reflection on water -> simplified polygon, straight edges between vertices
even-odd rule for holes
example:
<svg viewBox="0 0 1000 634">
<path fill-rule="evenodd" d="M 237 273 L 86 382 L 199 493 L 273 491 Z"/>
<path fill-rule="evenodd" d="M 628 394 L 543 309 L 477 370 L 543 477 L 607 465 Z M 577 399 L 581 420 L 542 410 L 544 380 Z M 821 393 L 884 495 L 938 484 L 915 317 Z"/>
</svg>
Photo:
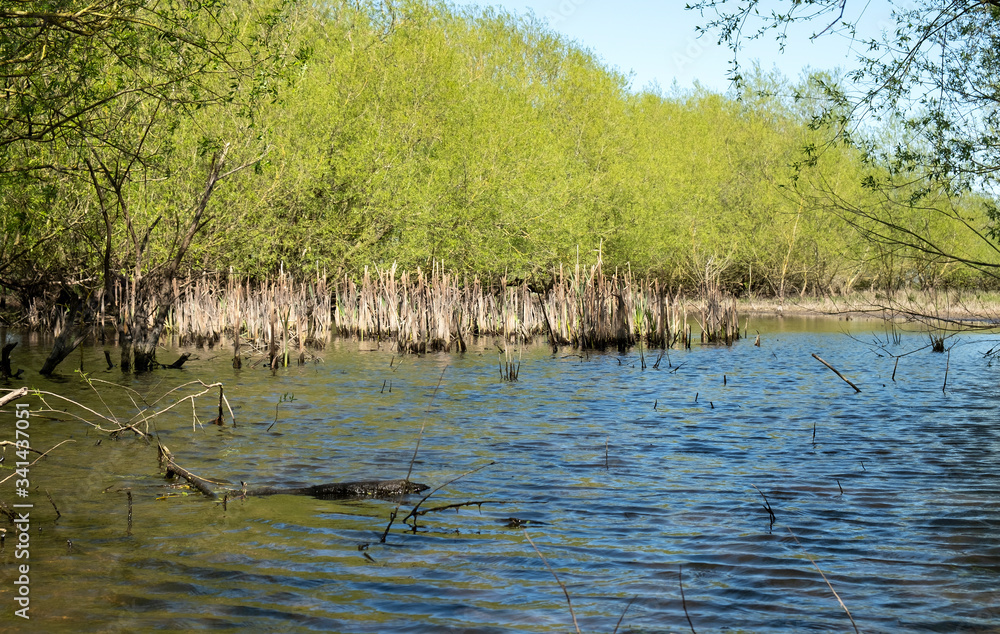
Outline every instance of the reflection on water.
<svg viewBox="0 0 1000 634">
<path fill-rule="evenodd" d="M 335 342 L 322 355 L 325 362 L 271 373 L 261 369 L 233 370 L 225 352 L 202 350 L 182 369 L 133 379 L 96 371 L 93 375 L 157 395 L 188 379 L 223 380 L 237 416 L 237 427 L 195 426 L 188 406 L 156 419 L 156 431 L 180 464 L 205 477 L 253 485 L 297 486 L 359 479 L 404 477 L 423 426 L 412 478 L 434 487 L 495 461 L 441 489 L 422 508 L 469 504 L 420 516 L 416 532 L 397 521 L 384 544 L 379 542 L 396 502 L 379 500 L 327 501 L 288 495 L 215 503 L 196 494 L 170 498 L 156 466 L 156 449 L 134 439 L 111 440 L 73 421 L 32 420 L 32 443 L 42 450 L 69 436 L 75 440 L 32 468 L 32 630 L 132 631 L 236 628 L 269 631 L 572 631 L 572 620 L 562 591 L 524 536 L 519 519 L 569 592 L 582 631 L 612 631 L 632 597 L 620 631 L 662 632 L 688 630 L 685 608 L 698 631 L 851 630 L 847 616 L 810 560 L 820 567 L 863 631 L 988 629 L 1000 622 L 1000 519 L 996 371 L 981 354 L 993 344 L 984 337 L 964 336 L 948 356 L 921 351 L 896 361 L 891 355 L 925 345 L 926 335 L 906 334 L 901 345 L 882 350 L 874 342 L 880 325 L 829 321 L 805 331 L 800 322 L 755 320 L 762 344 L 673 351 L 643 371 L 639 355 L 551 353 L 544 345 L 525 349 L 518 383 L 501 383 L 493 342 L 465 355 L 396 356 L 372 343 Z M 101 406 L 68 368 L 57 383 L 28 372 L 30 385 Z M 9 538 L 3 550 L 0 623 L 13 626 L 14 554 Z M 14 364 L 37 369 L 47 350 L 24 342 Z M 862 388 L 859 395 L 810 355 L 816 352 Z M 133 406 L 123 395 L 104 390 L 108 406 L 122 413 Z M 103 351 L 87 348 L 84 363 L 101 368 Z M 3 440 L 12 440 L 13 413 L 2 413 Z M 215 417 L 211 397 L 198 405 L 201 421 Z M 133 534 L 127 535 L 127 489 L 133 493 Z M 420 498 L 414 495 L 402 504 L 402 517 Z M 0 499 L 10 505 L 13 490 L 3 488 Z M 648 366 L 658 353 L 645 351 Z"/>
</svg>

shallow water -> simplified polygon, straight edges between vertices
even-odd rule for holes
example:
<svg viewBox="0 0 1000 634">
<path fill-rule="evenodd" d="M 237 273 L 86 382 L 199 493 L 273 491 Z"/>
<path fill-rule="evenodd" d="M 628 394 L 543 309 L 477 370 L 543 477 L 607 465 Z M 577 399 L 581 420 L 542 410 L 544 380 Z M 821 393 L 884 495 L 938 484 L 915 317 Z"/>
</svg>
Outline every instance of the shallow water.
<svg viewBox="0 0 1000 634">
<path fill-rule="evenodd" d="M 485 502 L 421 515 L 416 531 L 398 521 L 380 544 L 396 501 L 327 501 L 291 495 L 218 502 L 164 487 L 154 448 L 126 436 L 116 442 L 79 421 L 31 419 L 32 445 L 40 449 L 73 438 L 31 469 L 31 631 L 162 631 L 235 628 L 265 631 L 572 632 L 574 613 L 581 630 L 612 632 L 624 612 L 619 632 L 689 631 L 686 613 L 697 631 L 849 631 L 852 625 L 817 565 L 863 631 L 974 631 L 1000 628 L 1000 487 L 997 371 L 982 354 L 996 343 L 988 336 L 963 335 L 949 355 L 920 351 L 896 361 L 874 342 L 887 340 L 878 323 L 756 319 L 737 346 L 673 351 L 654 368 L 656 353 L 618 355 L 525 348 L 518 383 L 501 382 L 493 342 L 465 355 L 394 356 L 386 344 L 333 342 L 316 363 L 277 371 L 232 368 L 226 351 L 199 350 L 183 369 L 134 378 L 102 370 L 103 350 L 88 347 L 82 356 L 90 375 L 157 396 L 186 380 L 224 381 L 237 426 L 211 426 L 217 396 L 198 400 L 198 425 L 188 403 L 155 419 L 155 430 L 183 467 L 206 477 L 257 486 L 294 486 L 363 479 L 405 477 L 419 437 L 411 479 L 437 487 L 479 467 L 436 492 L 421 508 Z M 71 369 L 52 382 L 27 371 L 28 385 L 103 407 Z M 15 563 L 9 524 L 0 589 L 0 626 L 26 625 L 13 616 Z M 14 367 L 39 368 L 47 349 L 26 339 L 14 352 Z M 99 386 L 109 408 L 123 415 L 132 406 L 122 392 Z M 894 354 L 924 346 L 928 336 L 915 332 L 886 350 Z M 0 415 L 0 440 L 14 440 L 11 406 Z M 862 389 L 859 394 L 810 355 L 822 356 Z M 132 535 L 127 534 L 126 488 L 133 494 Z M 0 486 L 0 501 L 15 503 L 11 480 Z M 564 583 L 573 603 L 571 610 L 547 563 Z M 421 498 L 404 499 L 400 519 Z M 16 459 L 7 447 L 5 469 Z M 528 522 L 511 528 L 510 517 Z"/>
</svg>

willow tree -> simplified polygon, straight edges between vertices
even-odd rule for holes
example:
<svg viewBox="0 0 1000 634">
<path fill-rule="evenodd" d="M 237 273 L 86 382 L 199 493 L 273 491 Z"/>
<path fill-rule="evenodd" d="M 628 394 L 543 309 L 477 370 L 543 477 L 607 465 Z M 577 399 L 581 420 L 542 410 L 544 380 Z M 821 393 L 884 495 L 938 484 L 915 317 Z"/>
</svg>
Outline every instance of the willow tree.
<svg viewBox="0 0 1000 634">
<path fill-rule="evenodd" d="M 201 183 L 173 216 L 140 201 L 150 201 L 149 187 L 170 188 L 173 170 L 171 136 L 181 120 L 195 111 L 226 105 L 251 118 L 260 99 L 268 95 L 290 56 L 282 45 L 284 28 L 294 7 L 290 2 L 259 3 L 241 0 L 158 2 L 140 0 L 88 3 L 64 0 L 19 1 L 0 10 L 0 68 L 5 84 L 0 106 L 0 174 L 29 198 L 54 187 L 75 190 L 75 196 L 31 206 L 26 213 L 47 213 L 45 220 L 34 217 L 19 226 L 13 239 L 5 238 L 0 271 L 16 268 L 16 261 L 34 253 L 32 265 L 46 272 L 68 306 L 69 321 L 42 370 L 47 374 L 82 340 L 77 328 L 88 320 L 99 304 L 116 318 L 123 347 L 122 368 L 140 371 L 154 367 L 156 345 L 170 301 L 165 292 L 195 238 L 211 220 L 210 200 L 218 182 L 228 174 L 225 161 L 230 143 L 224 138 L 205 139 L 206 163 Z M 64 227 L 63 245 L 74 239 L 80 247 L 65 271 L 46 254 L 45 245 L 54 241 L 55 225 Z M 19 212 L 17 199 L 6 199 L 3 211 L 8 227 Z M 81 275 L 96 265 L 99 275 Z M 155 243 L 170 245 L 164 249 L 153 249 Z M 89 188 L 89 199 L 80 188 Z"/>
<path fill-rule="evenodd" d="M 822 85 L 826 105 L 813 114 L 813 125 L 834 130 L 827 143 L 807 146 L 806 161 L 811 163 L 831 144 L 848 143 L 862 150 L 867 161 L 881 169 L 864 173 L 861 184 L 875 200 L 862 203 L 822 178 L 812 183 L 823 195 L 814 199 L 850 222 L 869 243 L 916 261 L 918 267 L 931 263 L 956 265 L 978 271 L 984 278 L 1000 279 L 1000 215 L 996 206 L 1000 180 L 1000 8 L 998 0 L 919 0 L 915 2 L 891 2 L 894 27 L 853 47 L 860 52 L 856 69 L 848 73 L 844 86 L 832 82 Z M 734 51 L 732 80 L 741 82 L 740 50 L 748 39 L 774 37 L 782 46 L 788 36 L 788 25 L 800 22 L 813 26 L 813 38 L 839 32 L 853 38 L 864 24 L 866 4 L 839 0 L 702 0 L 689 5 L 706 17 L 701 29 L 715 34 Z M 881 125 L 894 130 L 892 137 L 873 131 Z"/>
</svg>

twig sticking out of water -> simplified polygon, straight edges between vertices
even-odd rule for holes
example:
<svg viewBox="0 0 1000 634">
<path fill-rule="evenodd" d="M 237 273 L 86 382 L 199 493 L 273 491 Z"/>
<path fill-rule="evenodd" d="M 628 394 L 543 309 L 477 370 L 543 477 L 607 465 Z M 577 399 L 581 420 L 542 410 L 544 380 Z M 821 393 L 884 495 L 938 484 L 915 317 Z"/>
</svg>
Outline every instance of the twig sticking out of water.
<svg viewBox="0 0 1000 634">
<path fill-rule="evenodd" d="M 217 418 L 212 421 L 217 425 L 222 426 L 224 425 L 223 402 L 223 389 L 220 384 L 220 390 L 218 408 L 218 413 Z M 234 425 L 235 427 L 235 420 Z"/>
<path fill-rule="evenodd" d="M 684 594 L 683 584 L 682 579 L 682 564 L 679 567 L 679 584 L 682 600 L 682 607 L 688 622 L 691 630 L 693 634 L 696 634 L 696 632 L 688 612 L 686 605 L 686 600 Z"/>
<path fill-rule="evenodd" d="M 858 387 L 842 375 L 841 373 L 828 363 L 813 352 L 812 357 L 816 359 L 836 374 L 840 378 L 853 388 L 855 389 L 856 393 L 860 393 L 862 391 Z"/>
<path fill-rule="evenodd" d="M 572 607 L 570 596 L 566 587 L 555 572 L 550 566 L 544 556 L 531 539 L 526 530 L 525 529 L 524 535 L 540 558 L 545 566 L 552 575 L 565 594 L 570 613 L 577 633 L 581 633 L 575 614 Z"/>
<path fill-rule="evenodd" d="M 131 537 L 132 531 L 132 495 L 131 491 L 126 491 L 127 499 L 127 530 L 126 535 Z"/>
<path fill-rule="evenodd" d="M 613 634 L 617 634 L 617 632 L 627 612 L 631 606 L 638 597 L 638 594 L 629 601 L 622 613 L 619 619 L 613 632 Z"/>
<path fill-rule="evenodd" d="M 519 349 L 517 360 L 515 364 L 513 356 L 508 347 L 503 349 L 497 343 L 498 352 L 498 363 L 501 380 L 507 382 L 514 382 L 518 381 L 521 355 L 521 350 Z M 499 354 L 503 354 L 503 359 L 499 358 Z"/>
<path fill-rule="evenodd" d="M 769 513 L 771 526 L 775 523 L 776 517 L 769 502 L 766 497 L 760 489 L 755 485 L 751 484 L 752 487 L 755 488 L 762 497 L 764 501 L 763 508 Z"/>
<path fill-rule="evenodd" d="M 61 516 L 61 514 L 48 490 L 46 488 L 45 493 L 47 497 L 54 509 L 56 513 L 56 522 Z"/>
<path fill-rule="evenodd" d="M 407 474 L 405 480 L 409 481 L 416 458 L 418 454 L 419 448 L 426 425 L 426 420 L 421 427 L 412 457 L 409 464 Z M 390 514 L 390 518 L 385 530 L 380 538 L 380 543 L 385 543 L 388 534 L 398 514 L 400 505 L 399 502 Z M 447 365 L 442 371 L 429 403 L 428 404 L 428 411 L 432 404 L 440 387 L 444 374 L 447 369 Z"/>
<path fill-rule="evenodd" d="M 294 394 L 284 393 L 276 404 L 275 411 L 275 418 L 271 425 L 264 431 L 269 432 L 278 421 L 278 409 L 281 403 L 290 402 L 295 401 Z"/>
<path fill-rule="evenodd" d="M 805 555 L 817 570 L 832 592 L 837 599 L 839 603 L 846 613 L 852 624 L 857 634 L 860 634 L 859 630 L 849 610 L 822 571 L 818 566 L 813 558 L 803 549 Z M 802 546 L 797 538 L 790 528 L 788 528 L 789 533 L 800 547 Z"/>
<path fill-rule="evenodd" d="M 944 378 L 944 381 L 942 387 L 942 392 L 944 393 L 946 389 L 949 369 L 950 367 L 950 347 L 947 352 L 946 367 Z"/>
<path fill-rule="evenodd" d="M 895 381 L 895 377 L 898 366 L 899 357 L 897 356 L 895 360 L 893 373 L 891 378 L 894 383 Z"/>
</svg>

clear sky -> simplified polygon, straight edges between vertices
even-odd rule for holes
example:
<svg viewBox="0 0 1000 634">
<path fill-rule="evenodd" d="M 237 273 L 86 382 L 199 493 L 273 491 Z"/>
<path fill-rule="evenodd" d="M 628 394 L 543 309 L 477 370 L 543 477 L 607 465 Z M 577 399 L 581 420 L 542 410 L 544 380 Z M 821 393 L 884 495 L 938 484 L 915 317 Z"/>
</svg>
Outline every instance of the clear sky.
<svg viewBox="0 0 1000 634">
<path fill-rule="evenodd" d="M 709 20 L 709 15 L 702 17 L 698 12 L 684 10 L 684 0 L 494 0 L 479 2 L 457 1 L 456 5 L 498 5 L 518 14 L 531 12 L 547 21 L 550 27 L 596 53 L 608 65 L 633 76 L 632 89 L 642 89 L 654 82 L 666 90 L 676 81 L 680 88 L 691 88 L 696 81 L 714 91 L 723 92 L 728 88 L 727 72 L 732 54 L 728 48 L 716 44 L 717 39 L 709 36 L 698 37 L 695 27 Z M 797 79 L 804 69 L 824 70 L 853 67 L 858 52 L 866 49 L 860 42 L 852 42 L 842 34 L 827 34 L 812 41 L 809 36 L 824 28 L 834 16 L 790 30 L 785 52 L 781 53 L 773 37 L 752 44 L 741 53 L 740 64 L 748 66 L 756 59 L 766 71 L 776 67 L 789 79 Z M 860 10 L 864 12 L 859 24 L 859 39 L 876 37 L 882 29 L 892 27 L 888 3 L 884 0 L 871 0 L 867 3 L 848 3 L 844 19 L 858 20 Z"/>
</svg>

